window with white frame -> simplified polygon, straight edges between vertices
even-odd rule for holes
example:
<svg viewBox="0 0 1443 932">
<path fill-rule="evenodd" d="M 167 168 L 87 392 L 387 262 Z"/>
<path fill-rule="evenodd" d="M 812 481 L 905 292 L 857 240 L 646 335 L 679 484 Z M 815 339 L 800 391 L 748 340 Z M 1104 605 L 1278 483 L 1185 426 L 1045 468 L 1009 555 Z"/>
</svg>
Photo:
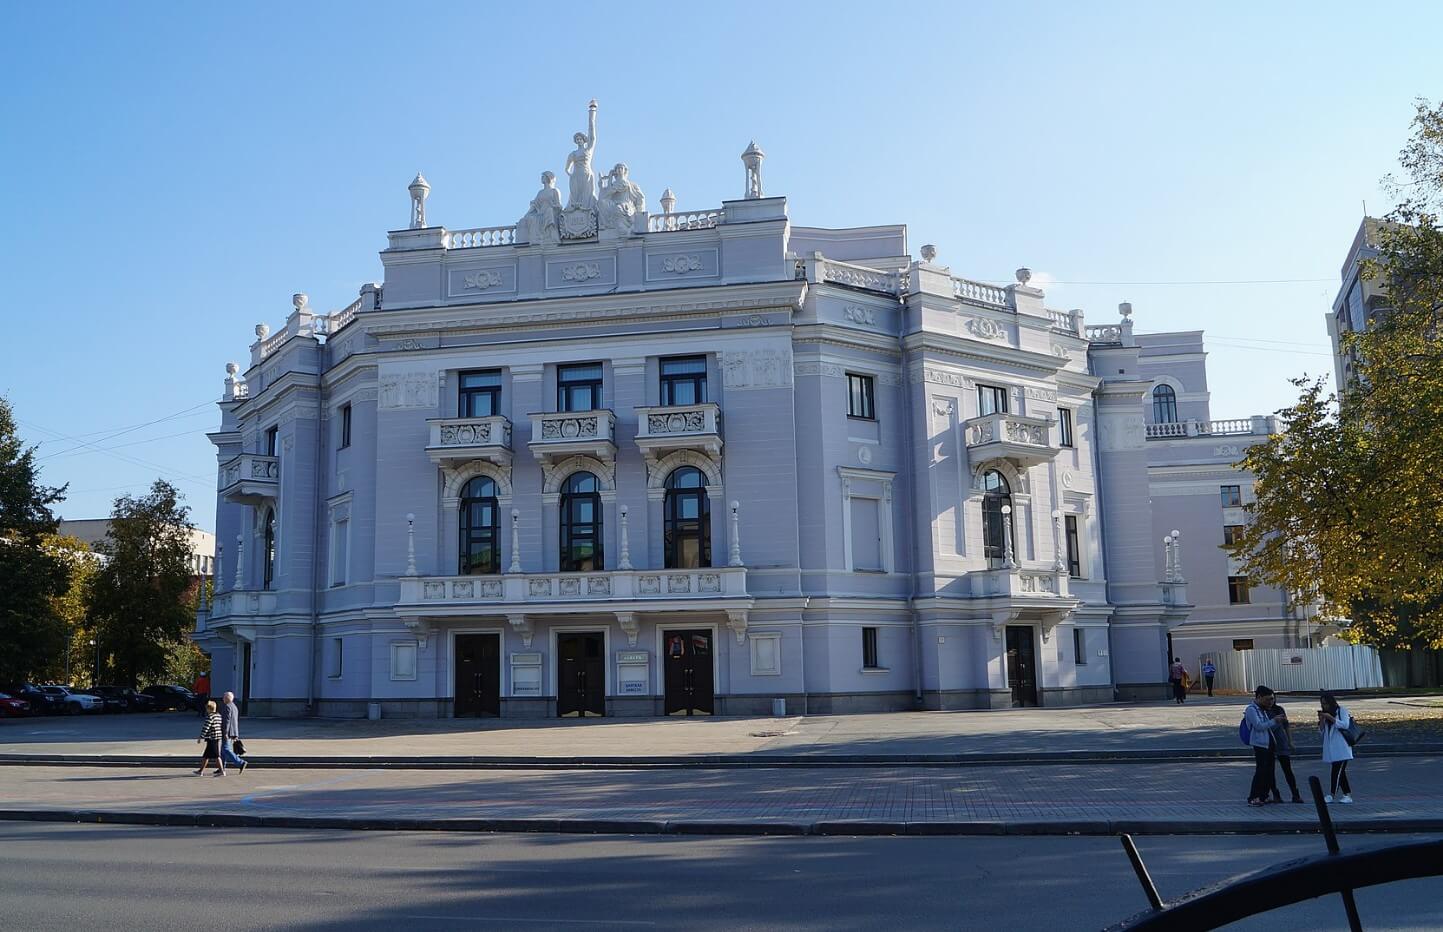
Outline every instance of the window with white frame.
<svg viewBox="0 0 1443 932">
<path fill-rule="evenodd" d="M 852 497 L 851 502 L 851 521 L 852 569 L 859 572 L 883 572 L 880 521 L 880 500 L 874 498 Z"/>
<path fill-rule="evenodd" d="M 402 641 L 391 643 L 390 672 L 390 679 L 394 681 L 403 680 L 415 680 L 417 676 L 417 645 L 415 641 Z"/>
<path fill-rule="evenodd" d="M 1082 516 L 1069 514 L 1064 516 L 1065 543 L 1068 572 L 1071 578 L 1083 578 L 1082 557 L 1082 542 L 1079 526 Z"/>
<path fill-rule="evenodd" d="M 330 575 L 331 579 L 330 586 L 337 587 L 345 585 L 347 580 L 347 570 L 349 558 L 349 519 L 341 519 L 334 522 L 332 526 L 332 538 Z"/>
</svg>

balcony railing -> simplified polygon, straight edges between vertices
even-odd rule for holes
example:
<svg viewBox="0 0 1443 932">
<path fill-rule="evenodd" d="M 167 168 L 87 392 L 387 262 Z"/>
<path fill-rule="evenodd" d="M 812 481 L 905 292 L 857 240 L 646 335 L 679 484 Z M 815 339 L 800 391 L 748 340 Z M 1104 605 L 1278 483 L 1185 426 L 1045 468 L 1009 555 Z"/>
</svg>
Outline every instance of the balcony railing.
<svg viewBox="0 0 1443 932">
<path fill-rule="evenodd" d="M 605 460 L 612 460 L 615 456 L 615 418 L 610 410 L 589 410 L 591 411 L 536 413 L 531 415 L 532 428 L 531 449 L 538 456 L 554 458 L 559 456 L 578 453 L 592 455 Z"/>
<path fill-rule="evenodd" d="M 900 294 L 902 286 L 902 276 L 897 272 L 880 271 L 872 268 L 833 260 L 823 260 L 818 263 L 818 281 L 836 283 L 856 288 L 880 292 L 895 296 Z"/>
<path fill-rule="evenodd" d="M 515 225 L 508 226 L 448 231 L 446 235 L 446 246 L 450 249 L 478 248 L 511 245 L 515 243 Z"/>
<path fill-rule="evenodd" d="M 428 419 L 429 439 L 426 451 L 430 459 L 438 465 L 481 459 L 503 466 L 509 465 L 512 459 L 512 428 L 508 419 L 500 415 L 487 417 L 465 417 Z"/>
<path fill-rule="evenodd" d="M 954 296 L 966 303 L 980 304 L 992 307 L 1008 307 L 1007 296 L 1005 289 L 984 283 L 966 279 L 954 277 L 952 283 Z"/>
<path fill-rule="evenodd" d="M 724 212 L 721 208 L 709 210 L 651 215 L 647 219 L 647 232 L 664 232 L 707 229 L 714 228 L 724 221 Z"/>
<path fill-rule="evenodd" d="M 1050 437 L 1051 419 L 1004 413 L 994 413 L 966 420 L 966 443 L 969 451 L 984 459 L 1005 458 L 1022 465 L 1033 465 L 1050 460 L 1057 454 Z"/>
<path fill-rule="evenodd" d="M 243 453 L 226 462 L 220 469 L 219 485 L 222 497 L 231 502 L 255 505 L 276 497 L 280 471 L 278 458 L 259 454 Z"/>
<path fill-rule="evenodd" d="M 726 566 L 693 569 L 621 570 L 587 573 L 524 573 L 490 576 L 400 577 L 400 604 L 439 609 L 492 604 L 499 613 L 540 606 L 560 606 L 570 603 L 593 603 L 605 611 L 607 607 L 597 603 L 663 603 L 674 601 L 747 598 L 745 567 Z"/>
<path fill-rule="evenodd" d="M 1252 416 L 1254 417 L 1202 421 L 1191 419 L 1184 421 L 1153 423 L 1146 425 L 1146 439 L 1151 440 L 1178 439 L 1199 437 L 1248 436 L 1267 436 L 1278 431 L 1276 419 L 1270 416 Z"/>
<path fill-rule="evenodd" d="M 1051 322 L 1052 329 L 1063 331 L 1074 335 L 1081 336 L 1083 331 L 1081 325 L 1082 316 L 1080 311 L 1060 311 L 1049 309 L 1046 312 Z"/>
<path fill-rule="evenodd" d="M 975 597 L 1009 597 L 1027 599 L 1070 599 L 1070 580 L 1066 572 L 1051 568 L 1013 566 L 974 572 L 967 574 L 972 581 L 971 594 Z"/>
<path fill-rule="evenodd" d="M 720 409 L 715 402 L 688 405 L 639 407 L 635 409 L 638 417 L 636 444 L 645 454 L 660 455 L 673 450 L 694 449 L 715 456 L 720 454 L 722 443 Z"/>
</svg>

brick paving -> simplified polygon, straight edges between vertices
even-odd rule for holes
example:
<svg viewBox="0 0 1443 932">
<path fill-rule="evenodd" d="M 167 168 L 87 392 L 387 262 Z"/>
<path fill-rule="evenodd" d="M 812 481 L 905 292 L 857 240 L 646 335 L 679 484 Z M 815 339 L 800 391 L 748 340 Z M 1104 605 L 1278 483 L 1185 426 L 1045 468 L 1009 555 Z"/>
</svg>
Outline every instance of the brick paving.
<svg viewBox="0 0 1443 932">
<path fill-rule="evenodd" d="M 1252 767 L 1240 761 L 963 767 L 869 767 L 571 771 L 266 770 L 258 765 L 224 778 L 197 777 L 182 769 L 15 766 L 0 768 L 0 807 L 11 809 L 76 809 L 369 819 L 521 819 L 722 822 L 807 825 L 820 822 L 995 824 L 1142 821 L 1165 823 L 1177 831 L 1203 831 L 1241 821 L 1273 829 L 1306 828 L 1316 823 L 1312 805 L 1283 804 L 1254 810 L 1243 803 Z M 1350 820 L 1396 823 L 1399 828 L 1443 822 L 1443 757 L 1373 758 L 1362 757 L 1350 768 L 1357 804 L 1332 808 L 1343 829 Z M 1308 775 L 1327 776 L 1322 762 L 1296 757 L 1294 766 L 1305 793 Z"/>
</svg>

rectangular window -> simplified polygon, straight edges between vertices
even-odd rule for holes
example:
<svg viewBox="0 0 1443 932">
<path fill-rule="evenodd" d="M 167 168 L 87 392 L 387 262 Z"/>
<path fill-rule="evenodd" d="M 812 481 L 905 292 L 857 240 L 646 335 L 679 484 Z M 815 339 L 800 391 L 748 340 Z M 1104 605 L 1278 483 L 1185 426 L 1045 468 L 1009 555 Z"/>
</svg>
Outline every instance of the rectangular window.
<svg viewBox="0 0 1443 932">
<path fill-rule="evenodd" d="M 573 365 L 557 366 L 557 410 L 563 412 L 571 412 L 597 410 L 600 406 L 603 372 L 602 363 L 587 363 Z"/>
<path fill-rule="evenodd" d="M 1069 577 L 1074 578 L 1082 578 L 1081 551 L 1078 515 L 1064 515 L 1065 540 Z"/>
<path fill-rule="evenodd" d="M 278 426 L 272 426 L 265 431 L 265 455 L 273 457 L 277 455 L 278 443 Z"/>
<path fill-rule="evenodd" d="M 668 358 L 660 360 L 660 404 L 666 406 L 674 406 L 698 404 L 707 402 L 706 384 L 707 361 L 705 356 Z"/>
<path fill-rule="evenodd" d="M 391 645 L 390 680 L 415 680 L 417 673 L 417 644 L 413 641 L 408 642 L 396 642 Z"/>
<path fill-rule="evenodd" d="M 1243 526 L 1237 525 L 1225 525 L 1223 529 L 1224 533 L 1224 546 L 1235 546 L 1240 540 L 1243 529 Z"/>
<path fill-rule="evenodd" d="M 1242 505 L 1241 494 L 1241 487 L 1238 485 L 1225 485 L 1220 487 L 1221 495 L 1221 505 L 1224 507 L 1237 507 Z"/>
<path fill-rule="evenodd" d="M 879 669 L 877 638 L 878 629 L 874 627 L 862 627 L 862 645 L 863 669 Z"/>
<path fill-rule="evenodd" d="M 1232 647 L 1234 651 L 1254 650 L 1253 639 L 1233 639 L 1232 643 Z"/>
<path fill-rule="evenodd" d="M 1073 628 L 1073 642 L 1075 659 L 1075 663 L 1079 665 L 1085 665 L 1088 661 L 1087 657 L 1085 629 L 1079 628 Z"/>
<path fill-rule="evenodd" d="M 502 377 L 499 370 L 460 372 L 458 378 L 458 417 L 490 417 L 500 413 L 500 396 L 502 384 Z"/>
<path fill-rule="evenodd" d="M 1062 447 L 1070 448 L 1074 446 L 1073 433 L 1073 414 L 1070 408 L 1058 408 L 1059 428 L 1059 442 Z"/>
<path fill-rule="evenodd" d="M 847 377 L 848 381 L 848 417 L 875 420 L 874 383 L 874 378 L 870 376 L 849 373 Z"/>
<path fill-rule="evenodd" d="M 343 449 L 349 447 L 351 443 L 352 407 L 350 404 L 344 404 L 340 410 L 340 436 L 339 449 Z"/>
<path fill-rule="evenodd" d="M 349 523 L 347 519 L 337 521 L 333 523 L 331 574 L 331 587 L 341 586 L 346 583 L 348 560 L 348 544 L 349 540 L 348 527 Z"/>
<path fill-rule="evenodd" d="M 852 570 L 863 572 L 883 572 L 882 558 L 880 511 L 881 501 L 877 499 L 850 497 L 849 502 L 852 551 Z"/>
<path fill-rule="evenodd" d="M 984 385 L 977 385 L 978 394 L 979 416 L 1008 412 L 1008 392 L 1006 388 Z"/>
<path fill-rule="evenodd" d="M 1249 578 L 1245 576 L 1228 576 L 1228 582 L 1229 598 L 1230 604 L 1246 604 L 1250 603 L 1249 584 Z"/>
<path fill-rule="evenodd" d="M 341 678 L 343 674 L 343 639 L 339 637 L 331 638 L 331 653 L 328 674 L 329 678 Z"/>
</svg>

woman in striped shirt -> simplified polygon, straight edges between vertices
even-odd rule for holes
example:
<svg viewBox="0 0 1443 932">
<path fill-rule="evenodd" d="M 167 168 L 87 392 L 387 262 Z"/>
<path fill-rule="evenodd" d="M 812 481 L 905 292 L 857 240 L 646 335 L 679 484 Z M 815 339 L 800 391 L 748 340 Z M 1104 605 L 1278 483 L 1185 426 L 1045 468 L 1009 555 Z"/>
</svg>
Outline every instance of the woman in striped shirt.
<svg viewBox="0 0 1443 932">
<path fill-rule="evenodd" d="M 212 775 L 216 776 L 225 776 L 224 763 L 221 756 L 220 744 L 222 736 L 222 720 L 214 700 L 206 702 L 206 722 L 197 743 L 206 742 L 200 767 L 194 774 L 202 775 L 210 759 L 215 759 L 217 768 Z"/>
</svg>

